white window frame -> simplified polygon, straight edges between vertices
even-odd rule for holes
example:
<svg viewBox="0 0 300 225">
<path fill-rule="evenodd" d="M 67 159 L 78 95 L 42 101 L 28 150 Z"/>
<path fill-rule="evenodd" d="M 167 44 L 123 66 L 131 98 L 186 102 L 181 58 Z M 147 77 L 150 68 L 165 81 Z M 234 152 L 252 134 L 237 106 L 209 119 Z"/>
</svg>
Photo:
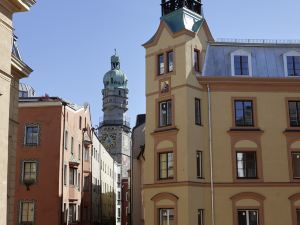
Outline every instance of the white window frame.
<svg viewBox="0 0 300 225">
<path fill-rule="evenodd" d="M 284 68 L 285 77 L 292 77 L 294 78 L 299 76 L 288 76 L 288 70 L 287 61 L 287 57 L 292 56 L 300 56 L 300 52 L 298 51 L 292 50 L 294 51 L 290 51 L 284 54 L 283 53 Z"/>
<path fill-rule="evenodd" d="M 240 50 L 237 50 L 231 53 L 231 74 L 232 76 L 247 77 L 252 77 L 253 72 L 252 67 L 252 57 L 251 53 L 243 49 L 238 49 Z M 237 56 L 247 56 L 248 58 L 248 63 L 249 75 L 243 75 L 235 74 L 235 68 L 234 57 Z"/>
</svg>

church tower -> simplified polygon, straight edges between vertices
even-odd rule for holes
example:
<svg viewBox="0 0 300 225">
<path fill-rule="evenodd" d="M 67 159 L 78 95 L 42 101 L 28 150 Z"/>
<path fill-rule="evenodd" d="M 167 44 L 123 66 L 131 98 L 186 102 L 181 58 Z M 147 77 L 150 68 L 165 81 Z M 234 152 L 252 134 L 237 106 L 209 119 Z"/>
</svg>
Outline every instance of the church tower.
<svg viewBox="0 0 300 225">
<path fill-rule="evenodd" d="M 122 71 L 120 67 L 120 59 L 116 52 L 111 58 L 111 70 L 107 72 L 104 76 L 103 80 L 104 88 L 102 91 L 103 101 L 103 120 L 100 124 L 99 129 L 99 134 L 100 140 L 103 145 L 106 149 L 118 163 L 122 165 L 122 177 L 127 177 L 128 175 L 127 171 L 130 169 L 130 160 L 131 134 L 129 121 L 126 115 L 126 111 L 128 110 L 128 92 L 127 83 L 128 81 L 126 75 Z"/>
</svg>

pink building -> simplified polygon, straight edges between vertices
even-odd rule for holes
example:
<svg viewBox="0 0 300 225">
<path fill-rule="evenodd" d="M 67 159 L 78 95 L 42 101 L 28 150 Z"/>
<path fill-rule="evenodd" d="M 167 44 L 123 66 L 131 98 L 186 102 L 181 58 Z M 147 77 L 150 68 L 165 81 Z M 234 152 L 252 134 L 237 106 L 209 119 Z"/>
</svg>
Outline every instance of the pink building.
<svg viewBox="0 0 300 225">
<path fill-rule="evenodd" d="M 19 102 L 19 123 L 16 162 L 16 182 L 15 205 L 15 224 L 24 224 L 29 225 L 38 224 L 45 225 L 72 224 L 91 225 L 92 192 L 91 155 L 92 144 L 91 137 L 91 121 L 89 107 L 87 106 L 83 107 L 68 103 L 58 98 L 50 97 L 37 97 L 33 98 L 21 98 Z"/>
</svg>

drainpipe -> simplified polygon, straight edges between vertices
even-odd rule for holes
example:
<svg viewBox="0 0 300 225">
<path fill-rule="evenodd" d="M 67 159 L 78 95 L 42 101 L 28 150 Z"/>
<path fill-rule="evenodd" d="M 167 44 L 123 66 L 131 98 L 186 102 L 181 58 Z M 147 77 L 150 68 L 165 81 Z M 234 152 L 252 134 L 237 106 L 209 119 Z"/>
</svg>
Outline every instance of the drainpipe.
<svg viewBox="0 0 300 225">
<path fill-rule="evenodd" d="M 209 147 L 210 165 L 210 179 L 211 197 L 211 201 L 212 221 L 212 225 L 215 225 L 215 215 L 214 196 L 214 186 L 213 167 L 213 161 L 212 142 L 212 125 L 211 106 L 211 91 L 210 86 L 211 85 L 207 84 L 208 98 L 208 110 L 209 128 Z"/>
<path fill-rule="evenodd" d="M 66 107 L 67 103 L 63 101 L 62 100 L 63 110 L 63 131 L 62 148 L 62 160 L 61 167 L 62 165 L 61 172 L 62 172 L 61 177 L 61 194 L 61 212 L 60 224 L 63 225 L 64 223 L 64 213 L 66 212 L 62 211 L 65 209 L 63 208 L 64 202 L 64 154 L 65 148 L 64 150 L 65 138 L 65 131 L 66 111 Z"/>
</svg>

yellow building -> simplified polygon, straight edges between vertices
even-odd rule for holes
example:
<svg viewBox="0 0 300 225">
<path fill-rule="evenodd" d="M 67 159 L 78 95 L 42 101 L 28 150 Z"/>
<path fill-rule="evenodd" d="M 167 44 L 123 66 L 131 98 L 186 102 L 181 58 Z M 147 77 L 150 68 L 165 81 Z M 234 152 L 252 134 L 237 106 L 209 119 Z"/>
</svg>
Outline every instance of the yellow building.
<svg viewBox="0 0 300 225">
<path fill-rule="evenodd" d="M 143 213 L 144 225 L 300 225 L 300 79 L 300 43 L 290 43 L 286 41 L 249 41 L 225 40 L 215 41 L 202 14 L 201 3 L 197 0 L 162 0 L 162 15 L 159 27 L 155 35 L 144 46 L 146 50 L 146 105 L 147 115 L 145 135 L 145 147 L 143 167 Z"/>
<path fill-rule="evenodd" d="M 14 13 L 28 11 L 35 2 L 35 0 L 2 0 L 0 3 L 0 66 L 0 148 L 1 152 L 0 157 L 0 224 L 11 224 L 12 222 L 13 212 L 15 168 L 15 155 L 16 141 L 17 123 L 18 99 L 19 79 L 28 76 L 32 71 L 21 59 L 15 46 L 13 47 L 14 42 L 12 18 Z"/>
</svg>

